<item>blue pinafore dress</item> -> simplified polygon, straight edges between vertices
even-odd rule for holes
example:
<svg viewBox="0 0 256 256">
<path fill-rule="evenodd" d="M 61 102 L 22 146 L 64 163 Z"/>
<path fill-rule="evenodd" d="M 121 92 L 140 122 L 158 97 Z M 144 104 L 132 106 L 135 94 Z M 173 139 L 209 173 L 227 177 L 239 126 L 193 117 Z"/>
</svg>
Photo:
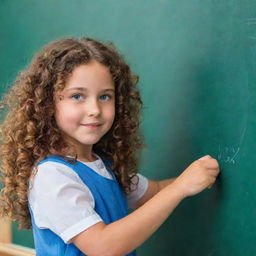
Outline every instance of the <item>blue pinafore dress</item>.
<svg viewBox="0 0 256 256">
<path fill-rule="evenodd" d="M 61 156 L 49 156 L 37 164 L 39 165 L 47 161 L 59 162 L 66 165 L 76 172 L 85 185 L 90 189 L 95 201 L 95 210 L 103 220 L 106 225 L 107 225 L 128 215 L 128 208 L 126 198 L 115 176 L 109 167 L 109 163 L 106 158 L 101 157 L 106 167 L 111 174 L 113 179 L 106 178 L 97 173 L 86 165 L 78 161 L 71 163 Z M 36 252 L 36 256 L 87 256 L 79 250 L 73 243 L 67 244 L 57 235 L 49 229 L 41 229 L 36 226 L 31 206 L 29 207 L 32 223 L 33 234 Z M 129 256 L 136 256 L 136 250 L 126 255 Z"/>
</svg>

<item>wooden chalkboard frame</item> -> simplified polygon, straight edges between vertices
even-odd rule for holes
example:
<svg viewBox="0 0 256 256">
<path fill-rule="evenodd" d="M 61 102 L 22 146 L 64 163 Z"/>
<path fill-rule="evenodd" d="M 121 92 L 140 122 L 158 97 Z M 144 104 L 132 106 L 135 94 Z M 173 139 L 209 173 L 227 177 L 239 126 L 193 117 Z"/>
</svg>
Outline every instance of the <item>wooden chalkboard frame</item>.
<svg viewBox="0 0 256 256">
<path fill-rule="evenodd" d="M 1 226 L 0 233 L 0 255 L 3 256 L 35 256 L 35 250 L 21 246 L 13 244 L 12 241 L 12 236 L 11 221 L 6 218 L 4 219 L 0 219 L 0 228 Z"/>
</svg>

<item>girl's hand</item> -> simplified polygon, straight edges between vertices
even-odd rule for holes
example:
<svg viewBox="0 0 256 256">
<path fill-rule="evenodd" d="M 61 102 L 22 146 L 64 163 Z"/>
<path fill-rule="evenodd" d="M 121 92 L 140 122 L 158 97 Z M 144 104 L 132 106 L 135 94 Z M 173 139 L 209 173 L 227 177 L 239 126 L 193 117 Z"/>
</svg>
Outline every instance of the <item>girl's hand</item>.
<svg viewBox="0 0 256 256">
<path fill-rule="evenodd" d="M 181 193 L 184 198 L 190 196 L 197 194 L 202 191 L 206 188 L 211 188 L 211 187 L 216 180 L 217 177 L 219 173 L 219 166 L 217 160 L 208 155 L 205 156 L 193 162 L 188 168 L 184 170 L 182 174 L 176 178 L 176 179 L 173 183 L 176 189 L 180 190 Z"/>
</svg>

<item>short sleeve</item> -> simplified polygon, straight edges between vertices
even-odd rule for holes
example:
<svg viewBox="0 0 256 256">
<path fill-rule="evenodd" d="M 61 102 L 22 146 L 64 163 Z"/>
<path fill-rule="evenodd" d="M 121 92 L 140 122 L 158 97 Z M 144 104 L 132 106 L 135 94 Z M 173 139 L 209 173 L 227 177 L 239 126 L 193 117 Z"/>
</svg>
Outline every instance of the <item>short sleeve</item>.
<svg viewBox="0 0 256 256">
<path fill-rule="evenodd" d="M 100 216 L 94 211 L 94 199 L 88 187 L 84 184 L 76 173 L 66 165 L 59 163 L 49 161 L 43 163 L 38 166 L 38 169 L 34 177 L 30 181 L 30 187 L 28 199 L 32 210 L 36 225 L 40 228 L 45 229 L 49 229 L 62 238 L 65 243 L 70 243 L 70 240 L 76 235 L 102 220 Z"/>
<path fill-rule="evenodd" d="M 133 208 L 133 207 L 140 198 L 144 195 L 147 190 L 148 186 L 148 179 L 144 176 L 140 174 L 138 174 L 132 178 L 132 183 L 131 187 L 132 191 L 127 195 L 128 206 L 131 208 Z"/>
</svg>

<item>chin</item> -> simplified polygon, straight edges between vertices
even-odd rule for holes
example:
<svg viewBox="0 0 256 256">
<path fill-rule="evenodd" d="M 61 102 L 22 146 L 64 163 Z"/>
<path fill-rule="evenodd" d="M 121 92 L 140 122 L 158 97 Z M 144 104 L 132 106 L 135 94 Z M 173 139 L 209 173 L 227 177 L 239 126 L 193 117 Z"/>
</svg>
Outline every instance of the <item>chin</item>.
<svg viewBox="0 0 256 256">
<path fill-rule="evenodd" d="M 93 145 L 97 143 L 100 139 L 101 138 L 96 138 L 94 139 L 80 140 L 80 143 L 84 145 Z"/>
</svg>

